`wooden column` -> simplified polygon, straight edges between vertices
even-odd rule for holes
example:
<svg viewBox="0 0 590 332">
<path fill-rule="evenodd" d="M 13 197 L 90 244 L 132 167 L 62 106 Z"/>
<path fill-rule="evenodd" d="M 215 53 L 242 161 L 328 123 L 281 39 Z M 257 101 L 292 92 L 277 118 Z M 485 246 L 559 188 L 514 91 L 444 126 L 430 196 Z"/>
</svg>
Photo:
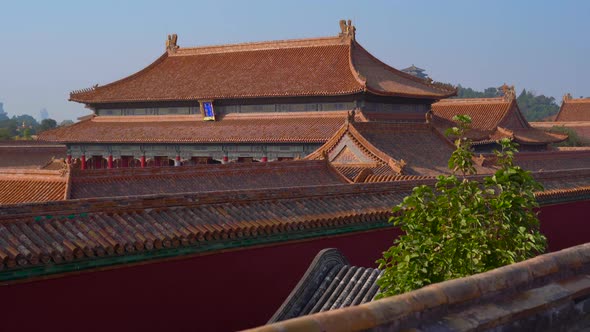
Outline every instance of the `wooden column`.
<svg viewBox="0 0 590 332">
<path fill-rule="evenodd" d="M 85 155 L 82 155 L 80 159 L 81 161 L 80 169 L 83 170 L 87 169 L 86 168 L 86 159 Z"/>
<path fill-rule="evenodd" d="M 67 160 L 67 164 L 71 164 L 72 162 L 72 156 L 73 155 L 69 154 L 67 156 L 66 162 Z"/>
<path fill-rule="evenodd" d="M 141 168 L 145 168 L 146 164 L 146 160 L 145 155 L 142 155 L 140 159 L 140 162 Z"/>
<path fill-rule="evenodd" d="M 111 155 L 109 155 L 107 161 L 107 168 L 112 169 L 113 167 L 113 156 Z"/>
</svg>

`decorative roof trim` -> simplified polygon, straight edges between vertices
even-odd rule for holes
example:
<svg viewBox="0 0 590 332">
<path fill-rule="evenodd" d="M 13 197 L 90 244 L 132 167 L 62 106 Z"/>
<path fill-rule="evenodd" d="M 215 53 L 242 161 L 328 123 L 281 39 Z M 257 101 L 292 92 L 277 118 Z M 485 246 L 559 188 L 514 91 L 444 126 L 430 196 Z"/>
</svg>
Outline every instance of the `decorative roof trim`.
<svg viewBox="0 0 590 332">
<path fill-rule="evenodd" d="M 336 37 L 322 37 L 318 38 L 311 38 L 295 39 L 271 41 L 255 42 L 231 44 L 207 46 L 196 47 L 180 48 L 171 56 L 183 56 L 202 55 L 226 53 L 258 51 L 294 48 L 345 45 L 350 44 L 350 40 L 346 38 Z"/>
<path fill-rule="evenodd" d="M 286 299 L 275 313 L 270 319 L 267 324 L 285 320 L 291 318 L 293 318 L 286 315 L 299 308 L 294 308 L 302 299 L 309 298 L 314 291 L 319 287 L 323 280 L 322 278 L 318 279 L 317 275 L 325 275 L 331 269 L 336 266 L 349 265 L 349 262 L 346 257 L 342 255 L 338 249 L 332 248 L 328 248 L 320 251 L 315 257 L 302 277 Z"/>
</svg>

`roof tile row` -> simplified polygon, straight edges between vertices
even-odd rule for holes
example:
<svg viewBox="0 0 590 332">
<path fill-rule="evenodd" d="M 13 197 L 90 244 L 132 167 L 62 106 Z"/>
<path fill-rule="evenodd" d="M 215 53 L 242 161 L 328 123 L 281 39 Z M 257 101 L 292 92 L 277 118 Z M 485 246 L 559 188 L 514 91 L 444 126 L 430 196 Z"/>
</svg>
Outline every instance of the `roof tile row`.
<svg viewBox="0 0 590 332">
<path fill-rule="evenodd" d="M 455 89 L 442 88 L 394 69 L 375 59 L 350 37 L 333 37 L 329 38 L 228 45 L 197 48 L 177 48 L 164 54 L 153 63 L 135 74 L 107 85 L 72 93 L 70 99 L 77 102 L 92 103 L 215 99 L 296 96 L 327 96 L 356 94 L 367 90 L 379 94 L 436 99 L 455 94 Z"/>
</svg>

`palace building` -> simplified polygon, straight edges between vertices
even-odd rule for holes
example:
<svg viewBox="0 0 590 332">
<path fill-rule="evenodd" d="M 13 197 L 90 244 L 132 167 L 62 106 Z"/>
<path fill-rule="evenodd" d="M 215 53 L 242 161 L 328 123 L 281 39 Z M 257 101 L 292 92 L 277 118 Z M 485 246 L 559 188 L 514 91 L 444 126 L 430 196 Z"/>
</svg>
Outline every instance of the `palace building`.
<svg viewBox="0 0 590 332">
<path fill-rule="evenodd" d="M 562 97 L 562 104 L 558 113 L 551 121 L 530 123 L 536 128 L 544 130 L 562 131 L 566 130 L 575 133 L 584 145 L 588 145 L 590 141 L 590 98 L 573 98 L 569 92 Z"/>
<path fill-rule="evenodd" d="M 198 47 L 179 47 L 176 35 L 169 35 L 164 54 L 147 67 L 132 75 L 106 85 L 72 92 L 69 100 L 85 104 L 94 113 L 74 125 L 49 131 L 39 135 L 43 141 L 66 144 L 68 159 L 85 168 L 108 168 L 230 162 L 268 161 L 303 158 L 325 143 L 343 124 L 350 111 L 355 110 L 368 116 L 386 116 L 392 122 L 423 122 L 433 102 L 457 94 L 452 86 L 418 78 L 395 69 L 378 60 L 360 45 L 355 37 L 355 27 L 350 22 L 340 21 L 340 34 L 334 37 Z"/>
</svg>

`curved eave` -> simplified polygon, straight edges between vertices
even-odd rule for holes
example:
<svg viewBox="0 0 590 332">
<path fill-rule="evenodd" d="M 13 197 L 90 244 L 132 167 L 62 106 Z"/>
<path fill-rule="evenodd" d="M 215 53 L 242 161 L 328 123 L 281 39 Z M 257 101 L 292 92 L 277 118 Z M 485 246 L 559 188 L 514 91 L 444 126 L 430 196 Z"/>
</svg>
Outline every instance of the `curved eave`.
<svg viewBox="0 0 590 332">
<path fill-rule="evenodd" d="M 120 79 L 112 82 L 105 85 L 94 88 L 93 87 L 91 91 L 87 91 L 78 93 L 75 91 L 70 94 L 69 101 L 84 103 L 93 103 L 93 102 L 83 98 L 76 98 L 77 94 L 82 96 L 87 95 L 91 93 L 95 93 L 100 90 L 120 84 L 133 79 L 147 72 L 155 67 L 159 64 L 163 62 L 168 56 L 168 52 L 166 52 L 163 54 L 148 66 L 130 75 Z"/>
<path fill-rule="evenodd" d="M 434 95 L 428 96 L 424 95 L 412 94 L 399 93 L 383 91 L 367 87 L 366 91 L 376 95 L 383 96 L 401 97 L 408 98 L 425 99 L 438 100 L 458 95 L 456 91 L 448 94 L 442 95 Z"/>
<path fill-rule="evenodd" d="M 103 104 L 120 103 L 143 102 L 177 102 L 196 101 L 208 99 L 221 100 L 233 99 L 262 98 L 278 98 L 301 97 L 313 97 L 336 96 L 342 96 L 353 95 L 364 92 L 365 88 L 359 87 L 358 89 L 347 91 L 336 92 L 322 91 L 314 93 L 307 93 L 293 94 L 289 93 L 275 94 L 268 94 L 262 95 L 258 94 L 244 95 L 232 95 L 218 96 L 214 95 L 208 96 L 194 96 L 183 98 L 142 98 L 124 99 L 102 100 L 96 100 L 70 97 L 69 101 L 90 104 Z"/>
<path fill-rule="evenodd" d="M 364 85 L 366 91 L 379 96 L 387 96 L 422 99 L 429 99 L 436 100 L 456 96 L 458 92 L 456 88 L 450 91 L 440 87 L 436 87 L 424 80 L 396 69 L 383 62 L 374 56 L 358 43 L 358 42 L 353 41 L 350 48 L 351 50 L 350 54 L 351 70 L 359 82 Z M 357 67 L 354 63 L 352 54 L 355 48 L 364 53 L 373 61 L 388 71 L 396 75 L 422 85 L 424 88 L 441 91 L 440 93 L 424 93 L 420 94 L 414 93 L 406 93 L 394 91 L 388 91 L 377 89 L 368 84 L 366 77 Z M 365 77 L 364 79 L 358 76 L 359 74 Z"/>
</svg>

